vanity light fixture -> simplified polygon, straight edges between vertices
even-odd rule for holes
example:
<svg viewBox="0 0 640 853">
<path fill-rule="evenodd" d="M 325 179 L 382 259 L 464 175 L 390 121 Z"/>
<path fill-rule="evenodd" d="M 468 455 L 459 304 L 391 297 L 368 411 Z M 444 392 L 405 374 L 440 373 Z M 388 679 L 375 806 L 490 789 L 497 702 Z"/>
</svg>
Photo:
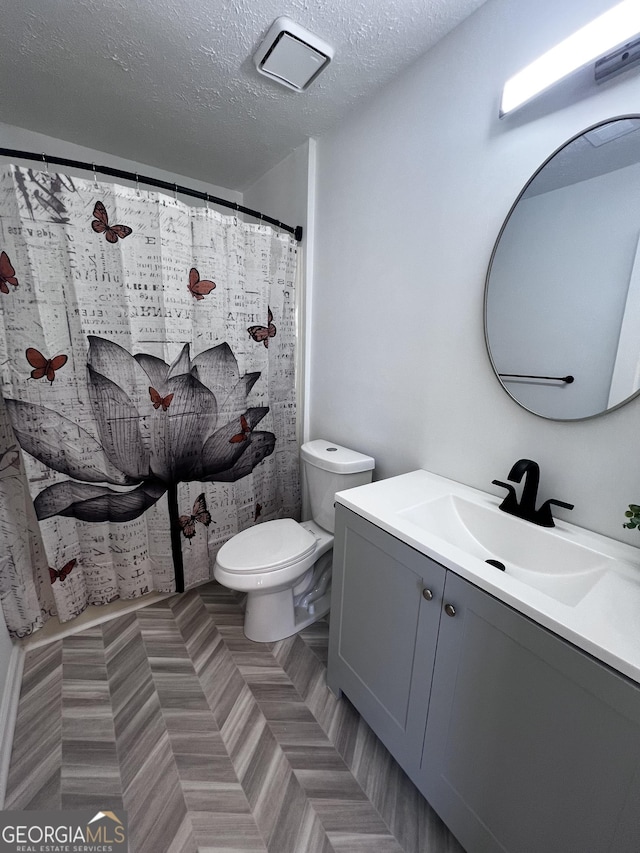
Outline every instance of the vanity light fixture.
<svg viewBox="0 0 640 853">
<path fill-rule="evenodd" d="M 501 118 L 565 77 L 632 39 L 640 33 L 640 2 L 636 0 L 623 0 L 557 45 L 508 80 L 504 87 L 499 114 Z"/>
<path fill-rule="evenodd" d="M 317 77 L 328 65 L 334 55 L 334 49 L 321 39 L 287 17 L 280 17 L 274 22 L 253 58 L 258 72 L 295 91 L 301 92 L 306 90 Z"/>
</svg>

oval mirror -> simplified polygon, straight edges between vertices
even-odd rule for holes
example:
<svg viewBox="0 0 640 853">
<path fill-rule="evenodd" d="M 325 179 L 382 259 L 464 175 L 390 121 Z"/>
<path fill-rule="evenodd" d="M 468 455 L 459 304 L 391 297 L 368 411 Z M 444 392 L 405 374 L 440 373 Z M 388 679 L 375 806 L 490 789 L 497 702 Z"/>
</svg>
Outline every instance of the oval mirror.
<svg viewBox="0 0 640 853">
<path fill-rule="evenodd" d="M 550 419 L 573 420 L 588 418 L 621 406 L 640 391 L 640 116 L 633 115 L 602 122 L 576 136 L 558 150 L 535 173 L 516 200 L 500 232 L 489 264 L 485 292 L 485 335 L 491 361 L 501 383 L 514 400 L 533 413 Z"/>
</svg>

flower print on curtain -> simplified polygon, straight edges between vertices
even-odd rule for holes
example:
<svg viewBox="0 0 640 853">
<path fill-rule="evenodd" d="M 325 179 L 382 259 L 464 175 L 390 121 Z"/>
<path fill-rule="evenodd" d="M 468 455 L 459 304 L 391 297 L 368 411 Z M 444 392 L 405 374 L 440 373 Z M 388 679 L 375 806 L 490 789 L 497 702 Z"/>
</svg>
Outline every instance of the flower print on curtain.
<svg viewBox="0 0 640 853">
<path fill-rule="evenodd" d="M 0 563 L 0 593 L 9 629 L 15 634 L 29 633 L 55 612 L 63 622 L 92 605 L 157 591 L 180 590 L 210 579 L 218 547 L 232 535 L 259 520 L 299 515 L 298 455 L 296 438 L 294 286 L 297 245 L 290 237 L 157 194 L 11 168 L 0 173 L 0 246 L 5 287 L 0 295 L 0 367 L 4 405 L 0 412 L 0 451 L 14 456 L 33 500 L 30 518 L 12 516 L 10 489 L 4 487 L 0 460 L 0 537 L 12 569 L 4 575 Z M 265 335 L 255 334 L 267 319 Z"/>
</svg>

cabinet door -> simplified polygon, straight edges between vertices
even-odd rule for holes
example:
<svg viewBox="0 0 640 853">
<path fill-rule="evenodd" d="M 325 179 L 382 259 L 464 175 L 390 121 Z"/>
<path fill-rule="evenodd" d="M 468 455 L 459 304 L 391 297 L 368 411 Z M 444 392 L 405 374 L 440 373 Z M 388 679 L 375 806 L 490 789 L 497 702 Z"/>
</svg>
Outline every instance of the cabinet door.
<svg viewBox="0 0 640 853">
<path fill-rule="evenodd" d="M 330 688 L 336 693 L 344 692 L 396 759 L 410 774 L 419 767 L 431 682 L 445 573 L 444 568 L 345 508 L 337 505 L 329 652 L 327 679 Z"/>
<path fill-rule="evenodd" d="M 442 616 L 419 787 L 469 853 L 605 853 L 637 853 L 640 849 L 640 691 L 637 686 L 515 611 L 451 573 L 447 574 L 444 601 L 455 606 L 455 616 Z"/>
</svg>

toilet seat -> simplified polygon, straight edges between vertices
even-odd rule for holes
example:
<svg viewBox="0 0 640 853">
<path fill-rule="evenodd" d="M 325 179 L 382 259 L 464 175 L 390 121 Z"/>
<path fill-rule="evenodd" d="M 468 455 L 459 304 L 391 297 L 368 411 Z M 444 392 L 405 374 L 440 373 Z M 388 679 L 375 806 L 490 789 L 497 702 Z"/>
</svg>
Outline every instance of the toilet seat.
<svg viewBox="0 0 640 853">
<path fill-rule="evenodd" d="M 269 573 L 297 563 L 309 556 L 316 548 L 317 540 L 311 533 L 295 520 L 288 518 L 269 521 L 246 529 L 233 537 L 221 547 L 216 557 L 217 564 L 227 572 L 234 574 Z"/>
</svg>

